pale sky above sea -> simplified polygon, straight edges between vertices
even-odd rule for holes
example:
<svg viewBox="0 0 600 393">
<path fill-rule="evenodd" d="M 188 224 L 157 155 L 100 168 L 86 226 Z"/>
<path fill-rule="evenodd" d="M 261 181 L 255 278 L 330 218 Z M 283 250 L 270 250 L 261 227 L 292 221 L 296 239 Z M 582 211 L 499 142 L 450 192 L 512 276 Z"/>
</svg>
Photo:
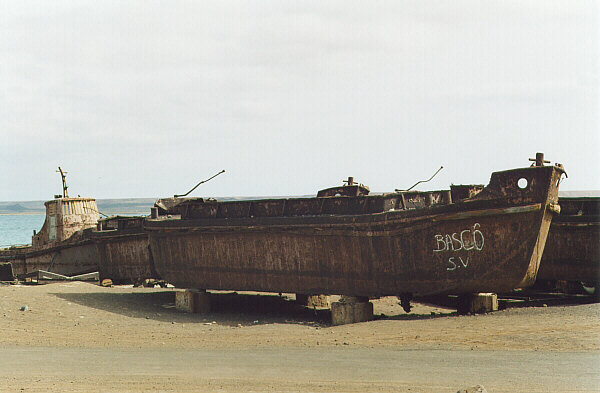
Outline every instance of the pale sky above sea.
<svg viewBox="0 0 600 393">
<path fill-rule="evenodd" d="M 594 1 L 414 1 L 188 1 L 153 2 L 147 1 L 2 1 L 0 7 L 0 200 L 46 200 L 61 192 L 60 176 L 55 172 L 59 165 L 68 172 L 69 194 L 100 198 L 165 197 L 184 192 L 224 168 L 226 173 L 199 187 L 191 196 L 304 195 L 339 184 L 350 175 L 376 192 L 408 187 L 445 166 L 435 179 L 419 189 L 445 189 L 451 184 L 487 183 L 492 171 L 527 166 L 536 152 L 545 152 L 547 160 L 563 163 L 570 177 L 560 185 L 562 190 L 600 190 L 599 5 Z"/>
</svg>

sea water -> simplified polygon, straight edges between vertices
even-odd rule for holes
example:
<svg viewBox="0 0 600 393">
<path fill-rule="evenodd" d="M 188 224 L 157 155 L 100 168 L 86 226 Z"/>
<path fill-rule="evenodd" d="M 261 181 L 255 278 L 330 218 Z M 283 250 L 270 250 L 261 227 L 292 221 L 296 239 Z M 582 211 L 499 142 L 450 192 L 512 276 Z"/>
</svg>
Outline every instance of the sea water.
<svg viewBox="0 0 600 393">
<path fill-rule="evenodd" d="M 0 214 L 0 247 L 12 245 L 18 245 L 31 244 L 33 230 L 39 231 L 41 229 L 45 219 L 45 214 Z"/>
</svg>

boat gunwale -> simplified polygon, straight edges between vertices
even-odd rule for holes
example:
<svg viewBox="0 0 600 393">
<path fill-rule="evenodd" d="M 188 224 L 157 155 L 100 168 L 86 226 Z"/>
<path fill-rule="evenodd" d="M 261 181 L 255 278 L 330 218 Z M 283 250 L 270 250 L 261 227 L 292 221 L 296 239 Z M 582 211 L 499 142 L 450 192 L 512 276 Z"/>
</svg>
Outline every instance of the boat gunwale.
<svg viewBox="0 0 600 393">
<path fill-rule="evenodd" d="M 306 228 L 346 227 L 350 226 L 354 229 L 361 227 L 401 223 L 405 222 L 410 224 L 422 221 L 440 222 L 461 220 L 474 217 L 515 214 L 542 210 L 542 203 L 517 206 L 486 208 L 455 212 L 437 212 L 428 211 L 429 214 L 406 214 L 416 211 L 422 213 L 426 210 L 435 210 L 447 207 L 451 205 L 429 207 L 424 209 L 404 210 L 399 210 L 368 214 L 354 215 L 320 215 L 288 217 L 260 217 L 260 223 L 253 218 L 229 218 L 209 219 L 219 223 L 210 222 L 218 225 L 206 225 L 208 220 L 203 218 L 195 219 L 183 219 L 147 220 L 144 225 L 144 232 L 154 233 L 164 231 L 206 231 L 227 229 L 232 231 L 247 230 L 295 228 L 301 227 Z"/>
<path fill-rule="evenodd" d="M 0 250 L 0 261 L 4 260 L 13 259 L 21 259 L 33 257 L 48 253 L 54 252 L 69 248 L 87 245 L 95 241 L 91 238 L 86 238 L 75 242 L 67 240 L 62 243 L 54 244 L 46 248 L 37 248 L 32 250 L 24 251 L 20 253 L 15 253 L 10 255 L 2 256 L 4 250 Z M 27 247 L 34 248 L 31 245 Z"/>
</svg>

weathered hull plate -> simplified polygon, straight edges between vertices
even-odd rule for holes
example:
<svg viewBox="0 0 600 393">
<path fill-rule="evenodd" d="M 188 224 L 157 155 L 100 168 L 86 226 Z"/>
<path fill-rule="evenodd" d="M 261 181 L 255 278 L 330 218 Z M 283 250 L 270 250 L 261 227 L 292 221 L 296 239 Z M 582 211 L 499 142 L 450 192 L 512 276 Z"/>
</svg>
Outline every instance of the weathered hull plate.
<svg viewBox="0 0 600 393">
<path fill-rule="evenodd" d="M 310 227 L 275 231 L 267 229 L 176 233 L 149 233 L 157 272 L 162 278 L 180 287 L 355 295 L 360 296 L 396 295 L 409 292 L 418 295 L 488 291 L 505 291 L 533 281 L 539 260 L 532 260 L 534 254 L 539 254 L 545 240 L 538 237 L 545 212 L 539 207 L 533 210 L 505 215 L 483 214 L 478 217 L 448 220 L 450 216 L 433 217 L 429 220 L 412 220 L 382 223 L 349 224 L 335 229 Z"/>
<path fill-rule="evenodd" d="M 141 280 L 149 278 L 158 278 L 153 268 L 150 257 L 147 234 L 143 233 L 133 234 L 120 236 L 108 237 L 97 239 L 97 246 L 100 259 L 99 265 L 100 279 L 109 278 L 114 282 L 127 283 L 134 283 Z"/>
<path fill-rule="evenodd" d="M 5 251 L 0 254 L 0 259 L 5 262 L 11 262 L 14 274 L 18 276 L 40 270 L 50 271 L 68 276 L 85 273 L 97 270 L 99 257 L 94 243 L 90 241 L 85 241 L 74 244 L 49 247 L 44 249 L 31 251 L 22 250 L 16 254 L 9 251 Z"/>
<path fill-rule="evenodd" d="M 555 280 L 578 281 L 593 283 L 600 283 L 600 198 L 561 198 L 560 203 L 562 210 L 561 215 L 555 218 L 550 229 L 538 276 L 542 280 Z"/>
</svg>

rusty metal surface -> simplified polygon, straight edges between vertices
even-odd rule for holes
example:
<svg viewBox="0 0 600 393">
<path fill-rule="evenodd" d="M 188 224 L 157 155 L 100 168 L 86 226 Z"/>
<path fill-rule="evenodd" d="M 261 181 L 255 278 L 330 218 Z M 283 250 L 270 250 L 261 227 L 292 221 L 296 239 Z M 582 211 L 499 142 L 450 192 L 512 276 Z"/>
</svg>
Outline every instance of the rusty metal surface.
<svg viewBox="0 0 600 393">
<path fill-rule="evenodd" d="M 177 286 L 191 288 L 377 296 L 410 293 L 417 295 L 495 291 L 504 291 L 533 284 L 553 213 L 547 207 L 557 202 L 558 182 L 562 170 L 555 167 L 532 167 L 493 173 L 488 186 L 472 198 L 452 203 L 449 191 L 425 193 L 393 193 L 374 196 L 307 198 L 234 202 L 213 202 L 197 199 L 183 202 L 182 219 L 147 219 L 143 228 L 148 234 L 155 267 L 160 277 Z M 518 188 L 518 179 L 527 179 L 526 188 Z M 255 214 L 259 211 L 271 213 Z"/>
<path fill-rule="evenodd" d="M 578 281 L 594 283 L 600 283 L 600 197 L 592 197 L 590 198 L 560 198 L 559 202 L 561 209 L 560 215 L 555 218 L 551 225 L 538 276 L 539 279 L 548 280 L 557 280 Z"/>
<path fill-rule="evenodd" d="M 99 263 L 98 268 L 101 279 L 109 278 L 115 283 L 134 283 L 141 280 L 149 278 L 158 278 L 157 274 L 152 270 L 152 265 L 149 252 L 147 235 L 143 233 L 125 235 L 101 239 L 96 241 L 99 257 Z"/>
<path fill-rule="evenodd" d="M 348 179 L 344 181 L 345 185 L 337 187 L 333 187 L 321 190 L 317 193 L 317 197 L 325 197 L 346 196 L 353 197 L 365 195 L 368 195 L 370 191 L 368 187 L 364 186 L 363 184 L 359 184 L 355 183 L 353 177 L 349 177 Z"/>
<path fill-rule="evenodd" d="M 142 229 L 144 217 L 114 217 L 109 219 L 99 220 L 98 230 L 93 231 L 92 236 L 95 241 L 99 258 L 98 268 L 101 279 L 109 278 L 116 283 L 134 283 L 149 278 L 159 278 L 153 268 L 151 257 L 149 250 L 147 234 Z"/>
<path fill-rule="evenodd" d="M 11 262 L 16 275 L 23 275 L 39 270 L 46 270 L 65 275 L 72 275 L 85 273 L 93 271 L 99 271 L 103 277 L 113 278 L 115 282 L 133 282 L 139 279 L 157 277 L 152 267 L 148 246 L 147 236 L 142 230 L 143 217 L 112 217 L 114 218 L 100 220 L 98 225 L 103 227 L 102 231 L 90 228 L 76 232 L 67 240 L 43 246 L 36 247 L 32 246 L 0 250 L 0 261 Z"/>
<path fill-rule="evenodd" d="M 451 185 L 450 187 L 452 202 L 456 202 L 467 199 L 472 198 L 482 191 L 485 186 L 483 185 Z"/>
<path fill-rule="evenodd" d="M 16 250 L 6 250 L 0 251 L 0 260 L 12 263 L 13 270 L 15 275 L 22 275 L 33 272 L 37 270 L 45 270 L 67 275 L 72 275 L 81 274 L 97 270 L 98 262 L 98 256 L 96 247 L 90 239 L 60 242 L 54 245 L 41 248 L 28 247 Z"/>
<path fill-rule="evenodd" d="M 262 199 L 258 200 L 232 201 L 226 201 L 206 200 L 199 198 L 182 201 L 169 211 L 181 215 L 181 219 L 242 218 L 279 217 L 314 216 L 325 215 L 373 214 L 396 210 L 406 210 L 423 208 L 438 205 L 445 205 L 451 203 L 451 195 L 449 190 L 427 192 L 411 191 L 378 195 L 349 197 L 345 196 L 308 198 Z"/>
</svg>

